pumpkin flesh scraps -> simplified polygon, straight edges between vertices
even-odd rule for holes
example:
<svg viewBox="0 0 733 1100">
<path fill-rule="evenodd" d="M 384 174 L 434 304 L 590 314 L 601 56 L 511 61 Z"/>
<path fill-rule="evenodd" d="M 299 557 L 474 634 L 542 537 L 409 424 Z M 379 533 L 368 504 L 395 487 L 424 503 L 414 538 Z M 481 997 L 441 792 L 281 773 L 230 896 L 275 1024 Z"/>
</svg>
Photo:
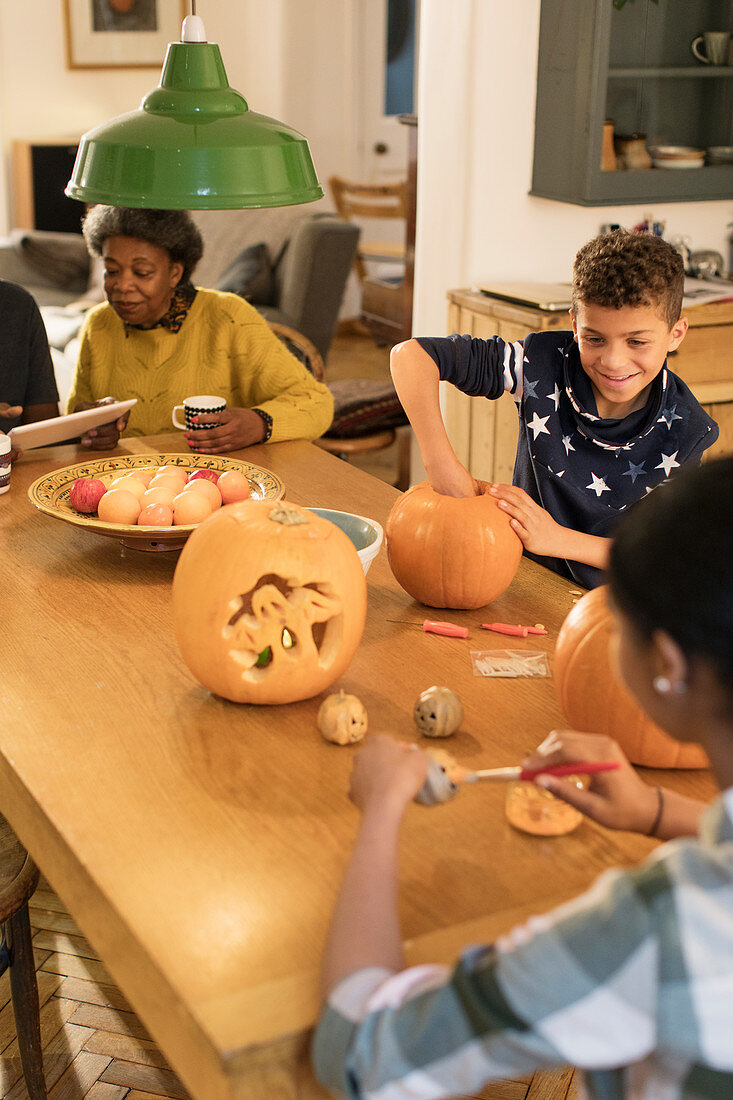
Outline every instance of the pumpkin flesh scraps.
<svg viewBox="0 0 733 1100">
<path fill-rule="evenodd" d="M 294 587 L 282 579 L 271 575 L 261 579 L 252 591 L 230 601 L 231 615 L 221 633 L 227 644 L 229 656 L 242 667 L 242 678 L 257 683 L 274 671 L 287 672 L 287 666 L 330 668 L 340 649 L 343 631 L 342 600 L 328 585 L 311 584 Z"/>
</svg>

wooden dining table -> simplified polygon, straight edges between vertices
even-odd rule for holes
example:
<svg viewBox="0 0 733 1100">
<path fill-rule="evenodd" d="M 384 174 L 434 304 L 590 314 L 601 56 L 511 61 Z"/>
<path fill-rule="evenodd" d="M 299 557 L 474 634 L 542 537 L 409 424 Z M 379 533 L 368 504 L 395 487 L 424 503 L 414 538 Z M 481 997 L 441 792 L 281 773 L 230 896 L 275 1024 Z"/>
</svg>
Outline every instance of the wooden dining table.
<svg viewBox="0 0 733 1100">
<path fill-rule="evenodd" d="M 214 696 L 193 679 L 180 655 L 171 623 L 171 583 L 181 551 L 144 552 L 43 514 L 26 497 L 33 480 L 91 456 L 72 443 L 28 452 L 13 466 L 10 491 L 0 498 L 0 583 L 3 625 L 0 740 L 0 810 L 8 819 L 195 1100 L 315 1100 L 325 1095 L 311 1075 L 308 1044 L 318 1009 L 318 966 L 328 922 L 359 817 L 346 794 L 355 749 L 325 742 L 315 723 L 322 696 L 282 706 L 238 705 Z M 488 650 L 545 651 L 550 663 L 559 627 L 579 594 L 571 583 L 525 559 L 508 589 L 488 610 L 437 613 L 416 603 L 393 579 L 383 547 L 367 575 L 368 608 L 365 632 L 352 663 L 334 687 L 359 696 L 368 710 L 369 728 L 429 747 L 413 725 L 413 702 L 431 684 L 448 686 L 459 694 L 466 714 L 460 730 L 443 747 L 470 768 L 516 764 L 562 721 L 550 676 L 499 678 L 475 675 L 470 652 Z M 654 846 L 652 840 L 583 823 L 569 835 L 547 839 L 518 832 L 505 820 L 503 784 L 469 786 L 445 806 L 409 806 L 401 839 L 401 917 L 409 962 L 449 962 L 465 943 L 490 939 L 532 913 L 546 910 L 583 889 L 606 867 L 636 863 Z M 231 456 L 269 469 L 283 480 L 287 501 L 349 511 L 385 522 L 397 491 L 305 441 L 254 446 Z M 705 772 L 657 772 L 654 780 L 706 799 L 715 793 L 710 774 Z M 122 440 L 116 454 L 172 454 L 186 449 L 179 435 Z M 486 620 L 546 625 L 547 636 L 508 638 L 480 629 Z M 423 618 L 447 618 L 470 628 L 467 640 L 425 634 Z"/>
</svg>

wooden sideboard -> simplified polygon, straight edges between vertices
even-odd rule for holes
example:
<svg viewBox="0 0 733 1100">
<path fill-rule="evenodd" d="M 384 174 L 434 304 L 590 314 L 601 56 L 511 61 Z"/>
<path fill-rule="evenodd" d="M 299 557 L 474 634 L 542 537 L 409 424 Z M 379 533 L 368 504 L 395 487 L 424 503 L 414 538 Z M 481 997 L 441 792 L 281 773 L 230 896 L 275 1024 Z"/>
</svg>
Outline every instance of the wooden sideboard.
<svg viewBox="0 0 733 1100">
<path fill-rule="evenodd" d="M 720 433 L 717 443 L 705 453 L 707 458 L 733 452 L 733 301 L 692 307 L 684 311 L 691 326 L 679 351 L 670 356 L 669 367 L 684 380 L 707 411 L 719 423 Z M 492 481 L 511 482 L 516 448 L 518 428 L 516 406 L 508 393 L 496 401 L 468 397 L 448 384 L 443 397 L 443 413 L 449 437 L 459 459 L 475 477 Z M 470 289 L 449 290 L 449 330 L 484 338 L 497 335 L 508 341 L 522 340 L 529 332 L 571 328 L 567 310 L 550 311 L 531 306 L 511 303 Z"/>
</svg>

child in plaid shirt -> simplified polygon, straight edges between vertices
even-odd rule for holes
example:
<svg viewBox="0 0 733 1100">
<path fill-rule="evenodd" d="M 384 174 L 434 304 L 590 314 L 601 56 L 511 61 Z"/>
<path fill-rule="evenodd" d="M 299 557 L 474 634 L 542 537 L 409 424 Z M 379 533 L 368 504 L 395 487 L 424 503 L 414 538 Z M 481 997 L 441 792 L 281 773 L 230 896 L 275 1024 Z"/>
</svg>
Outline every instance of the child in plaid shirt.
<svg viewBox="0 0 733 1100">
<path fill-rule="evenodd" d="M 620 667 L 627 685 L 650 716 L 677 740 L 703 743 L 722 794 L 708 807 L 641 781 L 613 742 L 587 734 L 555 733 L 528 763 L 603 759 L 613 752 L 622 764 L 620 771 L 594 776 L 587 792 L 545 775 L 536 781 L 606 825 L 673 840 L 633 870 L 605 872 L 586 894 L 489 945 L 467 950 L 453 968 L 426 965 L 405 970 L 396 904 L 397 838 L 403 812 L 425 779 L 428 759 L 424 752 L 382 736 L 370 739 L 356 759 L 350 795 L 362 813 L 361 827 L 333 918 L 323 965 L 324 1008 L 314 1041 L 314 1063 L 321 1082 L 355 1100 L 429 1100 L 477 1092 L 490 1078 L 523 1075 L 536 1068 L 569 1064 L 579 1067 L 585 1096 L 606 1100 L 619 1097 L 680 1100 L 733 1097 L 733 490 L 733 457 L 685 472 L 634 506 L 620 521 L 610 552 L 609 579 L 618 629 Z"/>
</svg>

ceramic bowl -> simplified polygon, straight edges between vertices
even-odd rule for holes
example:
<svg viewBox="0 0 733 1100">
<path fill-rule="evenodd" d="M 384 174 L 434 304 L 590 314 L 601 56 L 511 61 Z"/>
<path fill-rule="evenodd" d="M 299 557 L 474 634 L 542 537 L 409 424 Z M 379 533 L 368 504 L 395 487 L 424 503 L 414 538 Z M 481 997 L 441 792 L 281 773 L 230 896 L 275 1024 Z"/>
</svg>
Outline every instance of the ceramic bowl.
<svg viewBox="0 0 733 1100">
<path fill-rule="evenodd" d="M 367 573 L 383 542 L 383 527 L 375 521 L 362 516 L 350 513 L 314 507 L 309 510 L 335 524 L 350 538 L 358 553 L 364 573 Z"/>
<path fill-rule="evenodd" d="M 97 478 L 108 484 L 117 477 L 137 469 L 167 465 L 177 465 L 187 470 L 210 469 L 220 472 L 235 470 L 244 474 L 249 481 L 252 499 L 281 499 L 285 491 L 283 481 L 268 469 L 220 455 L 211 455 L 145 453 L 93 459 L 57 470 L 36 480 L 28 489 L 29 501 L 43 513 L 99 535 L 118 539 L 128 548 L 151 551 L 180 549 L 196 525 L 165 527 L 151 527 L 103 522 L 95 515 L 86 515 L 76 512 L 69 503 L 69 493 L 74 481 L 82 477 Z"/>
</svg>

